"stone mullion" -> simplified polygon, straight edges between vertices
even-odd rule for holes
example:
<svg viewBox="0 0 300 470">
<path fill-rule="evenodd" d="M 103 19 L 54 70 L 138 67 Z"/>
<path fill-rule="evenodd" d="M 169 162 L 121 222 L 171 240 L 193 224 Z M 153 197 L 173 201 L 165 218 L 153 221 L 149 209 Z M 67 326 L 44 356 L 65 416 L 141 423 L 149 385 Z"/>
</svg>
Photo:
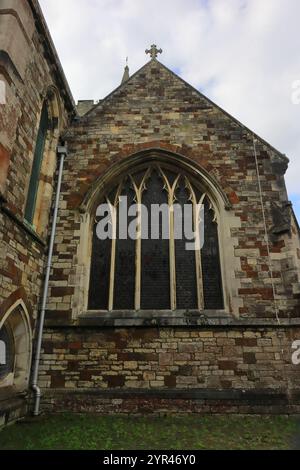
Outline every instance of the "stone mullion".
<svg viewBox="0 0 300 470">
<path fill-rule="evenodd" d="M 115 197 L 114 204 L 111 204 L 109 200 L 107 200 L 110 207 L 112 222 L 112 235 L 111 258 L 110 273 L 109 292 L 109 301 L 108 310 L 111 311 L 113 310 L 114 296 L 114 292 L 115 270 L 116 252 L 117 232 L 117 208 L 122 188 L 122 182 L 118 188 L 117 193 Z"/>
<path fill-rule="evenodd" d="M 176 254 L 175 250 L 174 221 L 174 207 L 173 207 L 175 200 L 175 192 L 180 176 L 177 177 L 172 187 L 164 173 L 160 168 L 160 172 L 165 183 L 165 188 L 168 192 L 169 218 L 169 254 L 170 276 L 170 303 L 172 311 L 176 310 L 177 305 L 176 286 Z"/>
<path fill-rule="evenodd" d="M 198 306 L 199 311 L 204 309 L 204 299 L 203 280 L 202 267 L 201 252 L 200 245 L 201 247 L 200 231 L 199 227 L 200 217 L 200 206 L 204 200 L 205 194 L 201 202 L 200 200 L 199 205 L 197 205 L 196 199 L 194 204 L 193 202 L 194 208 L 195 232 L 196 241 L 195 239 L 196 247 L 195 251 L 196 271 L 197 288 Z"/>
<path fill-rule="evenodd" d="M 193 205 L 194 230 L 195 236 L 195 254 L 196 274 L 197 298 L 198 310 L 204 310 L 204 301 L 203 280 L 202 269 L 201 250 L 200 248 L 201 244 L 199 224 L 200 220 L 200 209 L 203 202 L 207 194 L 202 195 L 198 204 L 196 195 L 189 180 L 186 177 L 186 185 L 190 192 L 191 196 L 191 201 Z"/>
<path fill-rule="evenodd" d="M 170 294 L 171 310 L 176 310 L 176 303 L 177 305 L 176 298 L 176 255 L 175 250 L 174 227 L 174 211 L 173 204 L 174 200 L 172 192 L 169 198 L 169 251 L 170 273 Z"/>
<path fill-rule="evenodd" d="M 138 206 L 137 223 L 136 251 L 135 268 L 135 310 L 138 311 L 141 309 L 141 266 L 142 244 L 142 237 L 141 239 L 142 231 L 142 215 L 141 210 L 142 198 L 143 192 L 145 188 L 145 183 L 147 179 L 151 172 L 151 169 L 148 169 L 145 174 L 139 187 L 137 185 L 134 180 L 132 176 L 130 176 L 136 196 L 136 202 Z"/>
<path fill-rule="evenodd" d="M 137 227 L 136 251 L 136 266 L 135 289 L 135 310 L 137 311 L 141 309 L 141 247 L 141 238 L 142 226 L 141 228 L 142 218 L 141 210 L 140 206 L 142 202 L 142 193 L 141 188 L 137 189 L 137 194 L 136 192 L 138 208 Z"/>
</svg>

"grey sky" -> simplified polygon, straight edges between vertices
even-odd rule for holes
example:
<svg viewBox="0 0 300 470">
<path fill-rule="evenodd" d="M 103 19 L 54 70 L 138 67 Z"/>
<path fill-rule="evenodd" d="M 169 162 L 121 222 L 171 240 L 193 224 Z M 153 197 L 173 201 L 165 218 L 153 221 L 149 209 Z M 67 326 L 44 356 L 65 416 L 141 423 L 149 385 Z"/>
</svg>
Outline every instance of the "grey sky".
<svg viewBox="0 0 300 470">
<path fill-rule="evenodd" d="M 40 0 L 51 33 L 75 99 L 101 99 L 120 84 L 126 57 L 129 56 L 130 73 L 134 72 L 148 60 L 143 51 L 154 42 L 165 51 L 160 58 L 162 62 L 289 157 L 291 162 L 287 177 L 288 191 L 300 220 L 300 106 L 292 103 L 293 84 L 300 79 L 300 37 L 299 30 L 300 0 L 60 0 Z"/>
</svg>

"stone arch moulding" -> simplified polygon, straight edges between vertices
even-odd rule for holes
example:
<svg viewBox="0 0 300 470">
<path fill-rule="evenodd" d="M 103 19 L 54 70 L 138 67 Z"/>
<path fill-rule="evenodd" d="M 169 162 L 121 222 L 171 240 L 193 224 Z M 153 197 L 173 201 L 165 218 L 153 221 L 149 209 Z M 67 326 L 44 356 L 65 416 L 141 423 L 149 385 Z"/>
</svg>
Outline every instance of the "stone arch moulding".
<svg viewBox="0 0 300 470">
<path fill-rule="evenodd" d="M 181 155 L 159 149 L 152 148 L 145 151 L 138 152 L 114 164 L 97 179 L 85 196 L 77 211 L 77 216 L 80 223 L 80 240 L 77 253 L 78 258 L 77 275 L 77 284 L 73 301 L 73 314 L 75 318 L 88 310 L 88 296 L 90 273 L 90 264 L 92 249 L 92 228 L 93 214 L 100 199 L 110 182 L 115 180 L 140 165 L 144 165 L 156 163 L 166 163 L 182 169 L 200 182 L 209 195 L 218 215 L 218 226 L 220 250 L 220 255 L 225 312 L 235 317 L 239 317 L 239 309 L 242 305 L 238 295 L 240 284 L 235 278 L 235 270 L 240 268 L 240 260 L 234 256 L 234 246 L 236 241 L 231 235 L 231 227 L 240 226 L 240 219 L 234 215 L 229 201 L 224 191 L 210 174 L 190 159 Z"/>
<path fill-rule="evenodd" d="M 11 295 L 0 307 L 0 331 L 3 326 L 7 325 L 12 333 L 14 344 L 14 362 L 13 369 L 4 379 L 0 381 L 0 388 L 12 388 L 15 393 L 19 393 L 28 389 L 32 355 L 32 320 L 30 315 L 30 311 L 23 289 L 21 288 Z"/>
<path fill-rule="evenodd" d="M 84 213 L 90 210 L 103 190 L 105 190 L 107 183 L 133 168 L 138 164 L 143 164 L 155 162 L 163 162 L 175 165 L 187 171 L 196 178 L 201 178 L 202 183 L 205 188 L 210 194 L 218 208 L 222 205 L 226 210 L 230 210 L 232 206 L 227 196 L 215 178 L 205 169 L 192 159 L 181 154 L 159 147 L 152 147 L 148 149 L 134 152 L 124 157 L 120 161 L 115 157 L 111 166 L 101 175 L 96 179 L 84 196 L 82 201 L 79 206 L 80 213 Z"/>
</svg>

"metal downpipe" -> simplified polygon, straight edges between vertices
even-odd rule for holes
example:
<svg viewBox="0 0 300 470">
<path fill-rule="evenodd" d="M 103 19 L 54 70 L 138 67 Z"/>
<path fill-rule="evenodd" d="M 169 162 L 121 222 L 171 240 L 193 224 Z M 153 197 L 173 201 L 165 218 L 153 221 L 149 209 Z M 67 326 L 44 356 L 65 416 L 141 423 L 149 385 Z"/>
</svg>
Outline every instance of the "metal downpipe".
<svg viewBox="0 0 300 470">
<path fill-rule="evenodd" d="M 38 327 L 36 349 L 33 367 L 31 387 L 34 393 L 34 398 L 33 415 L 38 417 L 40 408 L 41 391 L 38 385 L 39 366 L 40 362 L 42 342 L 45 318 L 45 314 L 48 295 L 48 291 L 51 269 L 54 243 L 56 231 L 59 203 L 65 156 L 67 156 L 67 146 L 59 146 L 56 153 L 60 156 L 57 187 L 56 194 L 53 217 L 47 262 L 45 278 L 42 299 L 41 310 Z"/>
</svg>

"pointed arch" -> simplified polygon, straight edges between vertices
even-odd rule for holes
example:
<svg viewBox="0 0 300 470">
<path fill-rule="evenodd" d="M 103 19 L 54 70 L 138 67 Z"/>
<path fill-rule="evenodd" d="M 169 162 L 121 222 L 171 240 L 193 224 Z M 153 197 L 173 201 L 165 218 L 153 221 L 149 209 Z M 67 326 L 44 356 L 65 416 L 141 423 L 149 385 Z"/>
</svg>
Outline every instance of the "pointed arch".
<svg viewBox="0 0 300 470">
<path fill-rule="evenodd" d="M 28 387 L 30 373 L 32 354 L 32 330 L 31 321 L 28 308 L 23 298 L 15 298 L 15 293 L 1 306 L 0 315 L 0 330 L 2 333 L 2 340 L 5 345 L 5 358 L 0 379 L 0 389 L 10 387 L 15 393 L 25 391 Z"/>
<path fill-rule="evenodd" d="M 126 172 L 130 172 L 130 170 L 141 164 L 149 164 L 153 162 L 163 162 L 175 165 L 188 173 L 196 179 L 202 182 L 203 186 L 210 195 L 217 208 L 224 207 L 226 211 L 232 207 L 230 201 L 218 182 L 211 174 L 192 159 L 174 151 L 170 151 L 163 148 L 156 147 L 152 147 L 142 151 L 138 151 L 130 154 L 110 167 L 96 179 L 84 196 L 79 208 L 80 212 L 84 213 L 92 211 L 94 206 L 109 182 L 113 181 Z"/>
<path fill-rule="evenodd" d="M 93 234 L 89 256 L 91 260 L 88 302 L 88 310 L 118 310 L 121 304 L 126 311 L 132 309 L 138 311 L 148 309 L 168 310 L 185 309 L 204 310 L 208 308 L 223 310 L 224 302 L 219 244 L 219 230 L 217 226 L 220 221 L 220 213 L 228 209 L 229 203 L 224 193 L 208 174 L 197 167 L 188 159 L 152 149 L 153 150 L 137 154 L 113 168 L 94 184 L 88 193 L 81 207 L 81 211 L 90 215 L 91 224 L 89 232 Z M 133 298 L 126 297 L 132 291 L 128 288 L 124 293 L 126 300 L 121 302 L 116 296 L 121 296 L 121 288 L 117 290 L 116 267 L 118 260 L 115 250 L 124 242 L 113 239 L 111 243 L 97 240 L 96 209 L 100 203 L 111 201 L 110 193 L 114 193 L 113 214 L 117 212 L 118 198 L 126 186 L 128 192 L 130 183 L 134 194 L 135 203 L 144 204 L 148 200 L 149 204 L 164 202 L 169 208 L 169 238 L 167 242 L 153 243 L 138 237 L 135 241 L 135 271 L 127 276 L 135 280 L 127 285 L 135 285 L 134 304 L 132 308 Z M 179 188 L 179 183 L 187 189 L 186 203 L 191 202 L 194 227 L 198 227 L 200 214 L 195 210 L 198 205 L 204 203 L 206 207 L 206 214 L 209 218 L 210 224 L 216 227 L 210 231 L 210 237 L 217 247 L 211 259 L 215 263 L 210 273 L 211 282 L 216 284 L 215 289 L 210 286 L 208 277 L 202 270 L 203 261 L 207 262 L 209 250 L 196 248 L 192 254 L 185 251 L 186 240 L 182 245 L 175 238 L 173 204 L 177 197 L 175 193 Z M 159 280 L 161 291 L 167 297 L 161 300 L 151 294 Z M 117 231 L 117 219 L 114 215 L 111 221 L 113 233 Z M 160 192 L 156 183 L 152 181 L 155 174 L 161 179 Z M 118 255 L 128 259 L 132 259 L 128 250 L 120 255 L 120 247 Z M 137 227 L 143 226 L 141 214 L 138 214 Z M 99 298 L 99 288 L 100 284 L 103 297 Z M 120 276 L 119 281 L 120 287 L 124 281 Z M 195 246 L 200 246 L 200 234 L 199 239 Z M 203 292 L 205 278 L 206 292 Z M 150 193 L 153 183 L 155 189 Z M 167 247 L 161 251 L 164 243 Z M 165 201 L 162 195 L 166 192 Z M 215 295 L 215 301 L 210 297 Z M 180 281 L 176 282 L 177 276 Z"/>
<path fill-rule="evenodd" d="M 220 267 L 223 289 L 224 309 L 226 313 L 239 317 L 240 307 L 242 306 L 239 294 L 240 282 L 235 279 L 235 271 L 240 269 L 240 260 L 235 255 L 236 240 L 232 228 L 237 228 L 241 226 L 240 218 L 234 212 L 226 194 L 231 189 L 226 186 L 226 193 L 217 181 L 204 169 L 194 161 L 195 156 L 186 156 L 176 153 L 176 149 L 164 149 L 161 144 L 153 144 L 149 143 L 147 148 L 137 145 L 136 149 L 141 149 L 122 156 L 116 156 L 104 172 L 102 167 L 102 176 L 97 177 L 87 192 L 77 198 L 83 202 L 74 205 L 76 220 L 80 226 L 79 241 L 77 248 L 77 258 L 76 275 L 78 279 L 72 303 L 73 318 L 75 319 L 89 310 L 89 298 L 91 263 L 93 259 L 92 253 L 93 247 L 93 229 L 95 221 L 95 210 L 107 192 L 107 188 L 111 187 L 136 168 L 145 168 L 150 165 L 161 164 L 170 168 L 176 168 L 178 172 L 185 174 L 209 196 L 209 210 L 217 224 L 219 247 Z M 219 309 L 210 315 L 219 315 Z M 107 267 L 111 261 L 107 259 Z M 98 292 L 101 287 L 97 286 Z M 107 256 L 107 249 L 104 255 Z"/>
</svg>

